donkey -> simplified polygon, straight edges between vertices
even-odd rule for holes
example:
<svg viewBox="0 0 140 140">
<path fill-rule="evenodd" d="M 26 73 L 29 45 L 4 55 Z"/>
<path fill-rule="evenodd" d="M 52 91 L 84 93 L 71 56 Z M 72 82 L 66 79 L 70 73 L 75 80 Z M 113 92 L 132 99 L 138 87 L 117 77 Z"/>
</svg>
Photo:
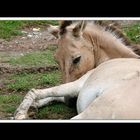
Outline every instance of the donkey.
<svg viewBox="0 0 140 140">
<path fill-rule="evenodd" d="M 18 108 L 15 113 L 15 119 L 26 119 L 28 116 L 28 110 L 31 105 L 38 107 L 48 104 L 49 101 L 56 99 L 64 102 L 64 97 L 70 96 L 71 97 L 77 97 L 77 109 L 78 115 L 71 119 L 140 119 L 140 110 L 138 106 L 139 104 L 140 94 L 138 94 L 139 88 L 140 88 L 138 84 L 140 79 L 139 80 L 140 65 L 139 56 L 133 52 L 130 48 L 125 45 L 122 39 L 117 37 L 116 35 L 102 27 L 98 25 L 89 23 L 82 22 L 78 24 L 72 24 L 71 26 L 69 22 L 64 22 L 60 28 L 61 29 L 56 28 L 58 32 L 55 32 L 59 38 L 58 45 L 59 45 L 58 49 L 56 53 L 56 57 L 60 65 L 63 72 L 63 77 L 67 83 L 62 85 L 46 89 L 33 89 L 28 92 L 23 101 Z"/>
<path fill-rule="evenodd" d="M 126 35 L 124 35 L 124 34 L 120 28 L 120 25 L 114 21 L 88 21 L 88 25 L 86 27 L 86 22 L 85 22 L 82 30 L 82 23 L 77 24 L 79 23 L 72 21 L 61 21 L 60 24 L 60 29 L 59 26 L 50 26 L 49 30 L 57 39 L 58 37 L 58 49 L 55 55 L 55 57 L 57 61 L 60 66 L 63 76 L 63 81 L 64 83 L 71 82 L 79 78 L 83 75 L 88 71 L 92 69 L 97 65 L 107 60 L 115 58 L 125 57 L 129 57 L 128 55 L 122 54 L 120 53 L 123 53 L 123 46 L 119 51 L 121 52 L 115 52 L 115 56 L 114 53 L 110 51 L 112 50 L 116 50 L 111 47 L 112 44 L 107 40 L 110 40 L 110 36 L 112 36 L 118 40 L 122 40 L 118 42 L 120 42 L 128 48 L 132 49 L 136 54 L 140 55 L 140 45 L 134 44 L 130 41 Z M 75 105 L 77 98 L 73 98 L 68 96 L 63 99 L 61 101 L 66 103 L 69 106 L 75 106 Z M 87 47 L 80 47 L 83 45 L 76 44 L 75 40 L 79 40 L 77 42 L 82 44 L 83 40 L 79 37 L 80 38 L 76 37 L 81 27 L 83 35 L 81 36 L 84 38 L 85 46 Z M 63 37 L 65 34 L 65 32 L 69 33 L 70 30 L 73 30 L 73 34 L 74 38 L 68 35 L 66 35 L 70 37 L 69 38 Z M 108 44 L 106 44 L 106 42 L 110 43 L 111 49 L 108 49 L 107 48 Z M 99 61 L 98 63 L 94 65 L 95 58 Z M 96 55 L 99 55 L 98 52 L 102 54 L 96 58 Z M 118 45 L 120 49 L 121 44 L 116 44 Z M 96 39 L 98 39 L 98 43 L 97 44 Z M 108 56 L 108 55 L 112 55 L 113 56 Z M 74 44 L 72 47 L 72 43 Z M 81 62 L 81 58 L 82 56 L 82 60 Z M 104 33 L 104 38 L 103 36 Z M 92 54 L 94 53 L 95 55 Z"/>
</svg>

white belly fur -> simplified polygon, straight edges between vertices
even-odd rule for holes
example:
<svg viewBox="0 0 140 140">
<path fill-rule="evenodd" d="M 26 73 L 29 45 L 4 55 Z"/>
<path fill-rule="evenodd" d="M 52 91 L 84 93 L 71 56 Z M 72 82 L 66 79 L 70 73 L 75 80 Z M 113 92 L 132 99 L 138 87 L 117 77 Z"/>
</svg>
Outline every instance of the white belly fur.
<svg viewBox="0 0 140 140">
<path fill-rule="evenodd" d="M 107 65 L 107 66 L 100 69 L 99 67 L 97 71 L 96 72 L 96 68 L 92 75 L 88 78 L 80 92 L 77 101 L 77 108 L 78 114 L 84 111 L 89 105 L 92 102 L 106 90 L 111 88 L 115 88 L 116 86 L 120 84 L 120 81 L 130 80 L 132 77 L 132 79 L 138 76 L 139 76 L 140 70 L 140 62 L 138 59 L 137 65 L 134 65 L 133 59 L 130 59 L 130 61 L 122 62 L 118 63 L 120 64 L 115 64 L 114 67 L 111 68 L 112 65 L 108 64 Z"/>
</svg>

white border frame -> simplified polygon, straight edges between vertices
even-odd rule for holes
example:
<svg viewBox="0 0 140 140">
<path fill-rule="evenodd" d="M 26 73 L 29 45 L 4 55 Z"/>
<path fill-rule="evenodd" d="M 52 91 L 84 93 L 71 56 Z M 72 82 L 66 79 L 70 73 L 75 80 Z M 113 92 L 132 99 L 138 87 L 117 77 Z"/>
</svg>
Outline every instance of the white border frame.
<svg viewBox="0 0 140 140">
<path fill-rule="evenodd" d="M 140 120 L 0 120 L 0 123 L 140 123 Z"/>
<path fill-rule="evenodd" d="M 140 17 L 92 17 L 94 18 L 90 17 L 0 17 L 0 20 L 140 20 Z"/>
<path fill-rule="evenodd" d="M 0 21 L 5 20 L 140 20 L 140 17 L 92 17 L 94 18 L 90 17 L 42 17 L 44 18 L 40 17 L 0 17 Z M 140 123 L 140 120 L 0 120 L 0 123 Z"/>
</svg>

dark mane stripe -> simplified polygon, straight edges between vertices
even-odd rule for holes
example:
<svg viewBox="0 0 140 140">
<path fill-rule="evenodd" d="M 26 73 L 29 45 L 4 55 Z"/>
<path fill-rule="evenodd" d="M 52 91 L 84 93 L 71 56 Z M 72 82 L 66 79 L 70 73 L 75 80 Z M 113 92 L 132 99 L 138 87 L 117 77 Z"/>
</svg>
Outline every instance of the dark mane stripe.
<svg viewBox="0 0 140 140">
<path fill-rule="evenodd" d="M 114 21 L 107 21 L 109 22 L 105 21 L 95 21 L 95 24 L 99 25 L 105 28 L 106 31 L 110 31 L 114 33 L 117 37 L 122 39 L 124 44 L 127 46 L 130 46 L 132 43 L 129 39 L 123 32 L 121 29 L 121 25 L 118 23 Z"/>
<path fill-rule="evenodd" d="M 122 39 L 123 44 L 133 50 L 133 52 L 134 52 L 138 55 L 140 55 L 140 45 L 136 44 L 135 44 L 125 35 L 121 29 L 121 25 L 118 23 L 114 21 L 104 21 L 100 20 L 102 21 L 95 21 L 94 23 L 101 26 L 105 28 L 106 31 L 110 31 L 114 33 L 117 37 Z"/>
</svg>

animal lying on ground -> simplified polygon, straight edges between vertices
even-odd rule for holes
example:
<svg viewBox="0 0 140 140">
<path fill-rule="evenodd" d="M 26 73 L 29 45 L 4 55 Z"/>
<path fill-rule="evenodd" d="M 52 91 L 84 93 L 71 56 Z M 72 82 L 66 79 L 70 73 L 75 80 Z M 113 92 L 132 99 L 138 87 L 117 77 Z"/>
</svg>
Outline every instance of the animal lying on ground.
<svg viewBox="0 0 140 140">
<path fill-rule="evenodd" d="M 56 53 L 56 58 L 60 65 L 65 83 L 59 86 L 46 89 L 34 89 L 28 92 L 23 101 L 15 113 L 15 119 L 24 119 L 28 118 L 28 110 L 32 104 L 37 107 L 45 105 L 49 102 L 53 100 L 58 100 L 65 103 L 66 97 L 77 97 L 77 107 L 78 115 L 71 119 L 140 119 L 139 98 L 140 98 L 139 89 L 139 80 L 140 63 L 139 56 L 133 52 L 130 48 L 125 45 L 122 38 L 120 38 L 115 34 L 98 25 L 89 23 L 82 22 L 78 24 L 74 24 L 70 25 L 69 22 L 64 22 L 60 28 L 61 29 L 56 28 L 55 33 L 58 38 L 59 36 L 58 45 L 58 49 Z"/>
<path fill-rule="evenodd" d="M 107 60 L 109 60 L 115 58 L 125 57 L 129 57 L 128 55 L 122 54 L 120 53 L 124 53 L 123 48 L 124 46 L 132 50 L 137 54 L 140 55 L 140 45 L 132 43 L 132 41 L 128 39 L 128 38 L 123 32 L 119 24 L 118 24 L 114 21 L 103 21 L 99 20 L 101 21 L 84 21 L 83 25 L 84 25 L 82 28 L 82 22 L 78 24 L 77 21 L 61 21 L 60 23 L 60 27 L 58 26 L 50 26 L 49 30 L 52 34 L 58 38 L 58 47 L 57 51 L 55 55 L 57 61 L 60 66 L 62 74 L 63 74 L 63 81 L 64 83 L 71 82 L 77 79 L 86 73 L 87 71 L 92 69 L 96 67 L 97 63 L 101 63 Z M 70 107 L 75 105 L 77 98 L 73 98 L 70 96 L 66 96 L 62 101 L 66 103 Z M 76 37 L 75 34 L 80 34 L 78 33 L 81 28 L 82 30 L 80 37 Z M 114 53 L 115 49 L 119 49 L 119 52 Z M 116 39 L 119 43 L 114 42 Z M 81 43 L 84 42 L 83 47 Z M 118 46 L 114 48 L 111 47 L 114 46 Z M 94 63 L 94 61 L 98 61 Z M 113 42 L 113 44 L 110 43 Z"/>
</svg>

